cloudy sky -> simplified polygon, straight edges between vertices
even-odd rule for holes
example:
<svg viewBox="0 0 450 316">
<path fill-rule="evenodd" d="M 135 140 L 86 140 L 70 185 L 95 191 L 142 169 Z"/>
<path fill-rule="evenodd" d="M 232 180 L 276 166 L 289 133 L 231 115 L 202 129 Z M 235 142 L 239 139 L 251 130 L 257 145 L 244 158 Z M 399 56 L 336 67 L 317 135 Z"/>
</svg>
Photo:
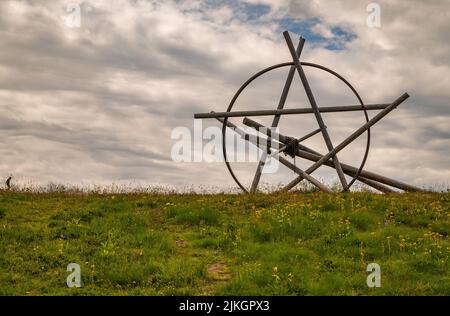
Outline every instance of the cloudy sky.
<svg viewBox="0 0 450 316">
<path fill-rule="evenodd" d="M 372 129 L 372 146 L 365 169 L 420 186 L 449 187 L 450 172 L 450 2 L 446 0 L 422 1 L 378 1 L 381 12 L 380 27 L 369 27 L 367 23 L 369 1 L 350 0 L 336 1 L 239 0 L 223 1 L 76 0 L 20 1 L 1 0 L 0 5 L 0 176 L 4 178 L 12 173 L 18 183 L 43 184 L 53 182 L 79 185 L 125 183 L 146 185 L 163 184 L 179 187 L 194 185 L 234 186 L 223 163 L 173 162 L 170 151 L 176 141 L 171 136 L 173 129 L 182 126 L 193 130 L 195 112 L 224 111 L 238 87 L 254 73 L 268 66 L 291 60 L 281 32 L 288 29 L 296 43 L 301 34 L 306 40 L 301 60 L 322 64 L 338 72 L 352 83 L 366 103 L 389 103 L 406 91 L 411 97 Z M 266 75 L 250 87 L 236 103 L 235 109 L 272 109 L 276 107 L 288 69 L 283 68 Z M 357 104 L 357 100 L 343 84 L 318 70 L 305 69 L 319 106 Z M 365 122 L 362 113 L 323 115 L 335 145 Z M 283 134 L 299 137 L 316 128 L 312 115 L 282 117 L 281 122 Z M 363 137 L 340 154 L 341 161 L 356 165 L 361 162 L 365 141 Z M 296 76 L 285 108 L 310 106 Z M 256 163 L 235 164 L 237 176 L 245 183 L 251 182 Z M 287 181 L 294 177 L 291 171 L 280 169 L 280 174 L 262 177 L 265 182 Z M 323 167 L 313 174 L 330 182 L 337 179 L 333 169 Z M 321 136 L 317 135 L 307 143 L 319 151 L 326 152 Z M 202 127 L 219 126 L 215 121 L 205 120 Z M 297 159 L 296 164 L 305 168 L 312 163 Z M 80 8 L 80 26 L 76 24 L 76 9 Z M 261 123 L 270 124 L 271 118 L 258 119 Z"/>
</svg>

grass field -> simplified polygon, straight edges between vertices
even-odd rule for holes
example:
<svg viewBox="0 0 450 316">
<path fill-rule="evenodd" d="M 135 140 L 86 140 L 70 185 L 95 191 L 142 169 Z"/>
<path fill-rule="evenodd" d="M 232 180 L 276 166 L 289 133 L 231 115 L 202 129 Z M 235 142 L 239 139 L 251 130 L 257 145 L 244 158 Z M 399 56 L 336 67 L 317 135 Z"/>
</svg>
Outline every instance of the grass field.
<svg viewBox="0 0 450 316">
<path fill-rule="evenodd" d="M 450 295 L 450 240 L 450 193 L 417 193 L 382 195 L 366 193 L 328 194 L 320 193 L 256 195 L 97 194 L 27 193 L 0 191 L 0 295 Z M 71 262 L 81 265 L 82 288 L 67 288 L 67 265 Z M 367 265 L 374 262 L 381 266 L 381 288 L 370 288 L 366 285 Z"/>
</svg>

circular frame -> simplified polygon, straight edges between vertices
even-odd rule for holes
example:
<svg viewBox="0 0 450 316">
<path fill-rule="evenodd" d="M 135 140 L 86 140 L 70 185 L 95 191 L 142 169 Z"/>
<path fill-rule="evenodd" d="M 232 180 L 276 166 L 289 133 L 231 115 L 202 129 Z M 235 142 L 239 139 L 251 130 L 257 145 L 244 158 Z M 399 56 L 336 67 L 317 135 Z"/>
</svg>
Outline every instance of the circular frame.
<svg viewBox="0 0 450 316">
<path fill-rule="evenodd" d="M 295 62 L 285 62 L 287 63 L 282 63 L 271 66 L 264 69 L 255 74 L 242 84 L 233 97 L 226 111 L 226 112 L 230 112 L 239 96 L 248 85 L 257 78 L 270 71 L 275 69 L 290 66 L 295 66 Z M 345 83 L 355 95 L 360 103 L 367 123 L 369 120 L 367 110 L 361 98 L 353 86 L 342 76 L 330 69 L 321 65 L 307 62 L 301 62 L 300 65 L 320 69 L 333 75 Z M 229 171 L 233 179 L 244 192 L 248 194 L 248 191 L 236 177 L 227 158 L 226 145 L 226 125 L 228 121 L 228 117 L 224 117 L 222 125 L 222 144 L 224 160 Z M 363 159 L 358 170 L 353 178 L 343 190 L 347 192 L 360 175 L 366 162 L 368 156 L 370 145 L 370 127 L 367 130 L 367 138 L 366 147 Z"/>
</svg>

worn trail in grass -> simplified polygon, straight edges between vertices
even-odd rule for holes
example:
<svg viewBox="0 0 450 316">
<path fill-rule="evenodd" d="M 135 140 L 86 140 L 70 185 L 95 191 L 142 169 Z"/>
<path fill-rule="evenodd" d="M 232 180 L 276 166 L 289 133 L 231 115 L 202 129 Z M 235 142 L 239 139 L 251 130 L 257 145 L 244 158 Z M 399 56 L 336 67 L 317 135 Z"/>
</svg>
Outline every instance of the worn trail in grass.
<svg viewBox="0 0 450 316">
<path fill-rule="evenodd" d="M 59 193 L 36 194 L 0 191 L 0 295 L 284 295 L 450 295 L 449 261 L 450 249 L 450 194 L 427 193 L 379 195 L 368 193 L 327 194 L 317 193 L 258 195 L 157 195 L 141 194 L 79 195 Z M 67 288 L 67 266 L 71 261 L 81 266 L 82 288 Z M 381 265 L 381 288 L 368 288 L 366 267 L 371 261 Z"/>
</svg>

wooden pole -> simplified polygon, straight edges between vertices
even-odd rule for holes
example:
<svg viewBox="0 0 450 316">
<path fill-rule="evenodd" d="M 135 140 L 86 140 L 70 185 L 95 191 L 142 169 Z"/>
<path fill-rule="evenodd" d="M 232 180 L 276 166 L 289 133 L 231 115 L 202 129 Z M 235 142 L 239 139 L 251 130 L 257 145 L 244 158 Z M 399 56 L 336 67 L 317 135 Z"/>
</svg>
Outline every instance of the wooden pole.
<svg viewBox="0 0 450 316">
<path fill-rule="evenodd" d="M 313 172 L 329 159 L 336 156 L 335 155 L 363 133 L 368 129 L 375 124 L 395 108 L 410 96 L 406 93 L 405 93 L 397 99 L 389 106 L 385 109 L 380 112 L 343 141 L 337 146 L 307 169 L 305 172 L 309 174 Z M 303 179 L 299 176 L 288 184 L 283 190 L 289 190 L 299 183 Z"/>
<path fill-rule="evenodd" d="M 298 174 L 303 176 L 314 185 L 324 192 L 332 192 L 332 190 L 322 183 L 314 178 L 310 175 L 293 164 L 288 160 L 279 155 L 274 157 L 279 160 L 282 164 L 294 171 Z"/>
<path fill-rule="evenodd" d="M 250 142 L 259 148 L 263 150 L 267 150 L 266 146 L 263 145 L 264 142 L 259 142 L 259 136 L 256 140 L 243 130 L 227 120 L 226 126 L 230 128 L 244 139 Z M 375 189 L 384 193 L 389 193 L 396 192 L 384 185 L 372 180 L 359 176 L 358 180 L 370 186 Z M 303 155 L 304 150 L 299 150 L 297 156 L 313 161 L 318 161 L 322 155 L 304 146 L 304 148 L 311 152 L 311 155 Z M 281 163 L 292 170 L 298 174 L 304 173 L 305 172 L 293 165 L 290 161 L 286 159 L 281 156 L 276 157 L 279 161 Z M 316 179 L 312 177 L 308 180 L 321 190 L 326 192 L 330 192 L 331 190 Z M 354 176 L 357 172 L 357 168 L 342 164 L 345 173 L 350 176 Z M 326 165 L 334 169 L 334 165 L 330 162 L 327 162 Z M 223 123 L 224 120 L 221 118 L 216 118 L 219 122 Z M 288 138 L 281 134 L 279 136 L 285 140 Z M 274 140 L 270 139 L 263 139 L 266 141 L 271 142 Z M 258 125 L 260 123 L 254 122 Z"/>
<path fill-rule="evenodd" d="M 321 129 L 324 140 L 329 151 L 332 152 L 334 149 L 331 139 L 329 135 L 325 124 L 323 120 L 311 89 L 303 69 L 299 60 L 297 56 L 291 39 L 288 31 L 284 31 L 283 34 L 295 65 L 312 108 L 318 124 Z M 337 156 L 337 151 L 329 157 L 332 158 L 334 165 L 343 188 L 347 191 L 347 182 L 341 166 Z M 298 180 L 301 176 L 297 178 Z M 291 182 L 294 183 L 295 181 Z"/>
<path fill-rule="evenodd" d="M 403 182 L 396 180 L 365 170 L 363 170 L 358 178 L 362 183 L 361 178 L 370 180 L 394 187 L 401 190 L 408 191 L 426 191 L 418 187 L 413 186 Z M 323 156 L 323 155 L 304 145 L 300 144 L 297 156 L 315 162 L 319 161 Z M 347 164 L 341 163 L 343 170 L 347 175 L 354 176 L 359 169 Z M 244 124 L 253 128 L 260 131 L 263 125 L 255 121 L 248 118 L 244 118 Z M 278 134 L 277 137 L 279 141 L 285 144 L 288 142 L 289 138 L 282 134 Z M 330 161 L 323 163 L 330 167 L 334 167 Z M 267 136 L 271 137 L 270 130 L 265 129 L 269 132 Z M 379 189 L 366 182 L 367 184 L 378 190 Z"/>
<path fill-rule="evenodd" d="M 304 114 L 309 114 L 313 113 L 313 108 L 293 108 L 291 109 L 263 110 L 238 111 L 228 112 L 220 112 L 198 113 L 194 114 L 194 119 L 220 118 L 227 117 L 241 117 L 264 116 L 268 116 L 275 115 L 279 116 L 283 115 Z M 355 111 L 362 111 L 364 108 L 360 105 L 347 105 L 343 106 L 335 106 L 319 107 L 318 109 L 320 113 L 344 112 Z M 382 110 L 386 108 L 390 104 L 369 104 L 364 106 L 365 110 Z"/>
<path fill-rule="evenodd" d="M 298 174 L 302 176 L 309 181 L 314 185 L 321 190 L 325 192 L 333 192 L 328 187 L 307 173 L 291 163 L 291 162 L 281 156 L 277 156 L 276 159 L 281 163 Z M 250 135 L 232 123 L 227 120 L 226 126 L 232 129 L 243 138 L 256 146 L 261 149 L 263 149 L 262 144 L 255 140 L 251 137 L 247 137 Z M 224 119 L 218 118 L 216 119 L 222 123 L 223 123 Z"/>
<path fill-rule="evenodd" d="M 284 108 L 285 102 L 287 98 L 290 87 L 295 74 L 295 66 L 291 66 L 283 89 L 277 108 L 277 110 L 281 110 Z M 255 193 L 257 189 L 259 183 L 263 168 L 267 158 L 267 151 L 264 151 L 256 169 L 254 177 L 251 186 L 250 193 Z M 300 57 L 304 44 L 305 39 L 301 37 L 297 49 L 296 54 L 297 58 Z M 271 127 L 272 126 L 273 128 L 277 127 L 280 119 L 280 114 L 276 114 L 273 119 Z M 302 170 L 300 174 L 305 174 Z"/>
<path fill-rule="evenodd" d="M 368 179 L 360 176 L 357 179 L 361 182 L 383 193 L 394 193 L 395 191 L 388 187 L 384 185 L 374 181 Z M 354 176 L 354 173 L 353 175 L 350 176 Z"/>
</svg>

